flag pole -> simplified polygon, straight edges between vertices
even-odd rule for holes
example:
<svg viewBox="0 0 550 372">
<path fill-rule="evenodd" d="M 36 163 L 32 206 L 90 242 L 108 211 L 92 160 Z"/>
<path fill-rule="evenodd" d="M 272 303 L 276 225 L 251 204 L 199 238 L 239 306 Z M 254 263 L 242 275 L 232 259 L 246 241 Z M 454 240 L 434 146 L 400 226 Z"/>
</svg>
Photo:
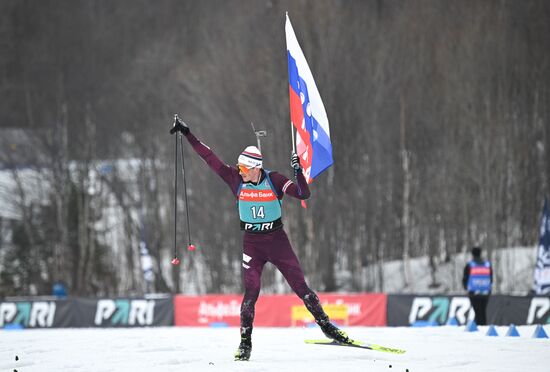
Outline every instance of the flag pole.
<svg viewBox="0 0 550 372">
<path fill-rule="evenodd" d="M 292 120 L 290 120 L 291 135 L 292 147 L 292 154 L 296 153 L 295 136 L 294 126 L 293 125 Z M 286 11 L 285 14 L 285 19 L 288 20 L 288 11 Z M 289 92 L 289 108 L 290 106 L 290 90 Z M 288 73 L 289 75 L 290 78 L 290 73 Z M 287 51 L 288 54 L 288 49 Z M 288 48 L 288 44 L 287 47 Z"/>
<path fill-rule="evenodd" d="M 296 153 L 295 142 L 295 134 L 294 127 L 292 121 L 290 121 L 291 133 L 292 148 L 292 152 L 293 154 Z"/>
</svg>

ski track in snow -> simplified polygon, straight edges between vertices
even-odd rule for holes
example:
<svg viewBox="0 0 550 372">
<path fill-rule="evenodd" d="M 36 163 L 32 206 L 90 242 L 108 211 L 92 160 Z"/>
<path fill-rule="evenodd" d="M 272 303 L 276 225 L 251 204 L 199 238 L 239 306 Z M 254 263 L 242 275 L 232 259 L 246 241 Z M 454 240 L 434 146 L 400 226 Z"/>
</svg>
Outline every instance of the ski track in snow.
<svg viewBox="0 0 550 372">
<path fill-rule="evenodd" d="M 194 328 L 172 327 L 129 329 L 51 329 L 12 331 L 0 331 L 0 371 L 36 372 L 61 371 L 81 372 L 148 371 L 252 371 L 256 372 L 295 371 L 333 371 L 407 372 L 456 372 L 469 370 L 478 372 L 547 371 L 550 360 L 550 339 L 531 339 L 535 326 L 518 326 L 521 337 L 503 337 L 508 327 L 496 327 L 500 337 L 485 336 L 488 327 L 479 327 L 479 332 L 464 332 L 464 327 L 438 327 L 415 328 L 397 327 L 349 327 L 345 329 L 352 338 L 381 345 L 406 349 L 406 354 L 398 355 L 347 347 L 305 344 L 304 339 L 323 338 L 319 328 L 255 328 L 253 336 L 253 350 L 250 362 L 235 362 L 232 357 L 239 343 L 238 328 Z M 546 332 L 550 333 L 550 327 L 546 326 Z"/>
</svg>

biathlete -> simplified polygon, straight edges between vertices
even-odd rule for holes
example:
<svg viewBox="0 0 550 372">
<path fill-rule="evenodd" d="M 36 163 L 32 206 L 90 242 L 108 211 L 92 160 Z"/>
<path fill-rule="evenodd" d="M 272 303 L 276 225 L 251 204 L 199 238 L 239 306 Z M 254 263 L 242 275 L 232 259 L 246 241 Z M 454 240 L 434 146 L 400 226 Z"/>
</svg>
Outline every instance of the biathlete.
<svg viewBox="0 0 550 372">
<path fill-rule="evenodd" d="M 291 163 L 295 173 L 297 184 L 278 172 L 265 170 L 262 166 L 263 162 L 262 154 L 256 146 L 249 146 L 239 156 L 236 168 L 226 164 L 219 159 L 210 148 L 198 140 L 190 131 L 186 123 L 176 117 L 171 133 L 180 132 L 185 136 L 195 151 L 224 182 L 228 185 L 236 199 L 239 213 L 241 230 L 244 230 L 243 245 L 242 271 L 245 291 L 240 310 L 240 343 L 235 356 L 235 360 L 249 360 L 252 348 L 252 333 L 256 302 L 260 292 L 262 271 L 267 262 L 273 263 L 283 275 L 294 292 L 300 297 L 320 328 L 327 337 L 341 343 L 350 343 L 348 336 L 330 322 L 320 303 L 318 296 L 307 285 L 299 262 L 283 229 L 282 216 L 282 199 L 285 194 L 301 200 L 309 199 L 310 191 L 301 169 L 297 154 L 292 154 Z"/>
</svg>

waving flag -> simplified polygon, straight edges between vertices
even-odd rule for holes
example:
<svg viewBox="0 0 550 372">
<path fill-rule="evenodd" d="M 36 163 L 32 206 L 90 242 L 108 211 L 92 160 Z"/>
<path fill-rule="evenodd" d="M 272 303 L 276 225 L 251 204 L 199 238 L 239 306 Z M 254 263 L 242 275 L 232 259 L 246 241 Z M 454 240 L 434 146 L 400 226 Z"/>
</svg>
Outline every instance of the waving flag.
<svg viewBox="0 0 550 372">
<path fill-rule="evenodd" d="M 297 40 L 287 13 L 285 27 L 287 48 L 290 104 L 290 116 L 292 124 L 296 131 L 296 149 L 307 181 L 310 182 L 322 172 L 333 164 L 332 153 L 332 147 L 330 139 L 329 123 L 325 109 L 313 77 L 306 60 Z"/>
<path fill-rule="evenodd" d="M 545 200 L 540 228 L 540 232 L 539 245 L 534 277 L 534 289 L 536 294 L 550 294 L 550 216 L 547 199 Z"/>
</svg>

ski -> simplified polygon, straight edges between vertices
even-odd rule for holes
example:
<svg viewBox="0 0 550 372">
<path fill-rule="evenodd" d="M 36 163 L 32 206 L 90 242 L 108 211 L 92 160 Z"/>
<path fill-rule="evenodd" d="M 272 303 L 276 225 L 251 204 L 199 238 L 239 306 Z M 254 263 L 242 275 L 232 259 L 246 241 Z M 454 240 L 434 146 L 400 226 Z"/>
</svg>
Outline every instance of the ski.
<svg viewBox="0 0 550 372">
<path fill-rule="evenodd" d="M 305 343 L 310 344 L 327 345 L 340 346 L 351 347 L 355 347 L 365 349 L 390 353 L 395 354 L 405 354 L 406 350 L 388 347 L 376 344 L 352 340 L 352 343 L 341 343 L 333 340 L 327 339 L 313 339 L 309 340 L 305 340 Z"/>
</svg>

